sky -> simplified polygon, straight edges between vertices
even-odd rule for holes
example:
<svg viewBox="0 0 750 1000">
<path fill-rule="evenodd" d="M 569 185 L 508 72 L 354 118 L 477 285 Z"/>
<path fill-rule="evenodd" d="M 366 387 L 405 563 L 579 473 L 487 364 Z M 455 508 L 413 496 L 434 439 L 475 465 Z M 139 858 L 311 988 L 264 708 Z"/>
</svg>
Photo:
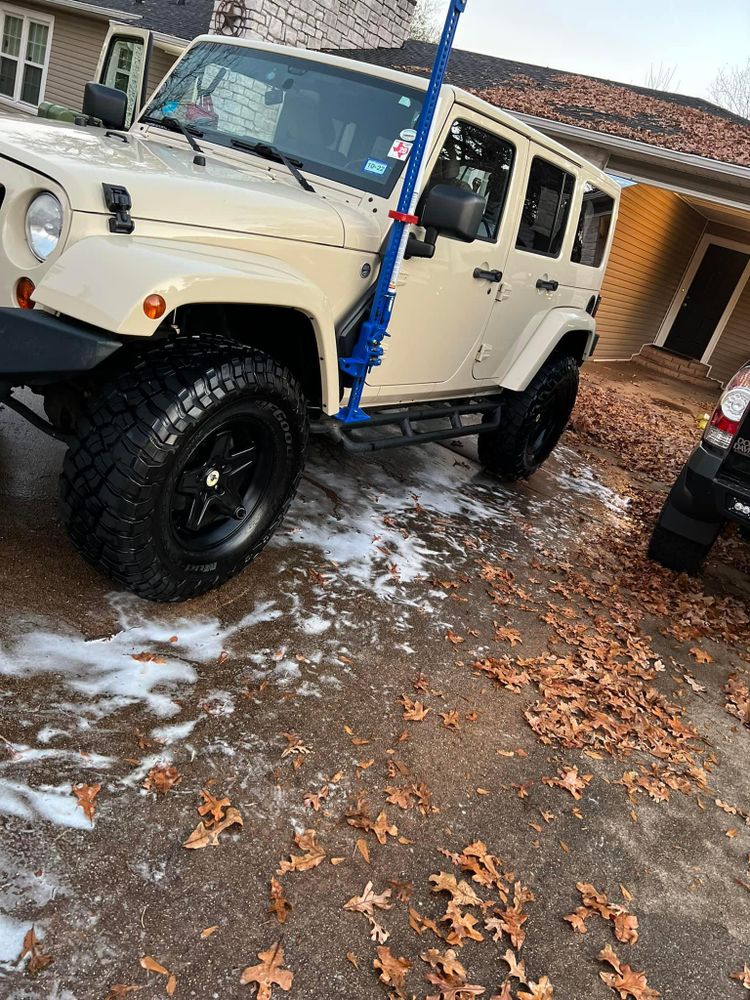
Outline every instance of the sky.
<svg viewBox="0 0 750 1000">
<path fill-rule="evenodd" d="M 458 30 L 457 47 L 510 59 L 644 86 L 651 66 L 678 66 L 670 89 L 690 96 L 708 97 L 709 85 L 723 64 L 744 65 L 750 56 L 750 0 L 599 0 L 594 4 L 575 0 L 469 0 Z"/>
</svg>

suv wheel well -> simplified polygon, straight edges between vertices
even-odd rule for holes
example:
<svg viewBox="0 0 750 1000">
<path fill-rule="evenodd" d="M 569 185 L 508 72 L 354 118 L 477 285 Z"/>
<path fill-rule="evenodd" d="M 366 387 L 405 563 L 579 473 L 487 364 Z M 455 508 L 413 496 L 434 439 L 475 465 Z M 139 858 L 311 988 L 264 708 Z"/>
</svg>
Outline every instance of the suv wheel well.
<svg viewBox="0 0 750 1000">
<path fill-rule="evenodd" d="M 322 391 L 319 354 L 314 329 L 309 318 L 297 310 L 288 308 L 257 305 L 211 303 L 187 306 L 178 311 L 175 324 L 184 333 L 220 334 L 246 345 L 263 351 L 288 368 L 301 384 L 308 407 L 314 411 L 322 406 Z"/>
<path fill-rule="evenodd" d="M 567 332 L 556 346 L 552 355 L 565 355 L 572 356 L 577 362 L 579 366 L 583 364 L 586 348 L 591 335 L 589 331 L 585 330 L 575 330 Z"/>
</svg>

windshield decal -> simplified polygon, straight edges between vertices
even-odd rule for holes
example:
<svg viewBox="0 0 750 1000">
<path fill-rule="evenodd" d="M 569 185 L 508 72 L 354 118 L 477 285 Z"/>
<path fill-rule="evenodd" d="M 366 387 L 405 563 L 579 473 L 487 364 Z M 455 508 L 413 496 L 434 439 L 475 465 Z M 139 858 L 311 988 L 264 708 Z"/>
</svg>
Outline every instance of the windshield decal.
<svg viewBox="0 0 750 1000">
<path fill-rule="evenodd" d="M 407 160 L 411 151 L 413 144 L 399 139 L 394 142 L 388 154 L 389 158 L 396 159 L 403 162 Z"/>
<path fill-rule="evenodd" d="M 401 140 L 408 143 L 412 143 L 416 140 L 417 134 L 416 130 L 412 129 L 405 129 L 401 131 L 400 136 Z"/>
<path fill-rule="evenodd" d="M 389 163 L 375 159 L 368 159 L 363 169 L 363 172 L 374 174 L 379 176 L 383 176 L 389 168 Z"/>
</svg>

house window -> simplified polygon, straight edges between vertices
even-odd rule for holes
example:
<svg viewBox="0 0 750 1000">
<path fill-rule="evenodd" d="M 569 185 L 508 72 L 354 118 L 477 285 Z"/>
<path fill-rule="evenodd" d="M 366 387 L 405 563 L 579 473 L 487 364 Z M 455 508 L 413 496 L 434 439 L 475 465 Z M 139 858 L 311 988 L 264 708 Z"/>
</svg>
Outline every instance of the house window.
<svg viewBox="0 0 750 1000">
<path fill-rule="evenodd" d="M 485 210 L 477 238 L 490 242 L 496 242 L 510 181 L 516 148 L 507 141 L 472 124 L 462 121 L 455 121 L 452 127 L 429 182 L 428 189 L 437 184 L 450 184 L 480 195 L 485 201 Z"/>
<path fill-rule="evenodd" d="M 37 107 L 43 98 L 45 81 L 49 59 L 52 24 L 51 19 L 0 5 L 0 96 L 17 104 Z"/>
<path fill-rule="evenodd" d="M 614 199 L 589 183 L 585 183 L 582 206 L 571 257 L 572 262 L 596 268 L 600 267 L 603 261 L 610 232 L 614 208 Z"/>
<path fill-rule="evenodd" d="M 539 157 L 535 157 L 532 162 L 521 222 L 516 244 L 518 249 L 545 256 L 559 257 L 567 226 L 575 184 L 575 179 L 573 175 Z"/>
</svg>

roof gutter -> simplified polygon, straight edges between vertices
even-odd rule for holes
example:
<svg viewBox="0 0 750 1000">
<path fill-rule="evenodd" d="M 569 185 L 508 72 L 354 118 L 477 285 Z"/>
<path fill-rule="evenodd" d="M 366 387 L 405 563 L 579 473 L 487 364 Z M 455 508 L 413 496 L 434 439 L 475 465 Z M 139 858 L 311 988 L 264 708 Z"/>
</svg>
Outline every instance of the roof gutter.
<svg viewBox="0 0 750 1000">
<path fill-rule="evenodd" d="M 608 159 L 603 169 L 637 181 L 655 184 L 684 194 L 697 195 L 733 207 L 750 211 L 750 167 L 725 162 L 674 150 L 514 111 L 508 109 L 509 113 L 542 132 L 566 144 L 577 143 L 602 149 L 608 153 Z"/>
</svg>

